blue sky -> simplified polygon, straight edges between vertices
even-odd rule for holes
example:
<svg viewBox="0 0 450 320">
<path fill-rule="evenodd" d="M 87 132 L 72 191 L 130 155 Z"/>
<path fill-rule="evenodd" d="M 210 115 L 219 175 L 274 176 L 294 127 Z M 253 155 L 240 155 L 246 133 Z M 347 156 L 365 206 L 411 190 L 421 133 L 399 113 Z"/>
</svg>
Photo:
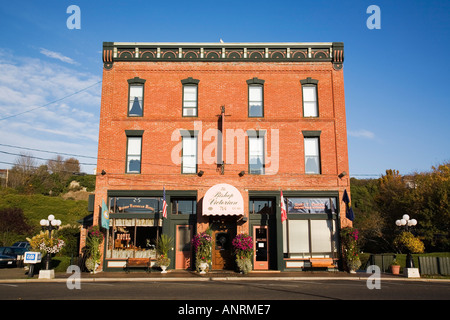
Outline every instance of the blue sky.
<svg viewBox="0 0 450 320">
<path fill-rule="evenodd" d="M 172 42 L 218 42 L 220 38 L 227 42 L 344 42 L 345 48 L 344 72 L 349 152 L 350 175 L 362 178 L 372 174 L 376 177 L 384 173 L 386 169 L 397 169 L 403 174 L 429 170 L 433 166 L 450 160 L 450 89 L 448 56 L 450 52 L 450 1 L 366 1 L 362 0 L 342 1 L 219 1 L 99 1 L 28 0 L 28 1 L 0 1 L 0 120 L 0 168 L 8 168 L 19 153 L 28 149 L 13 148 L 5 145 L 88 156 L 92 158 L 79 158 L 85 172 L 92 173 L 96 157 L 102 71 L 101 51 L 103 41 Z M 69 30 L 65 24 L 70 15 L 65 10 L 73 4 L 81 8 L 81 30 Z M 381 10 L 381 29 L 367 29 L 366 22 L 371 14 L 365 12 L 370 5 L 377 5 Z M 28 150 L 32 155 L 43 159 L 53 158 L 55 154 Z M 51 103 L 81 90 L 83 91 L 62 100 Z"/>
</svg>

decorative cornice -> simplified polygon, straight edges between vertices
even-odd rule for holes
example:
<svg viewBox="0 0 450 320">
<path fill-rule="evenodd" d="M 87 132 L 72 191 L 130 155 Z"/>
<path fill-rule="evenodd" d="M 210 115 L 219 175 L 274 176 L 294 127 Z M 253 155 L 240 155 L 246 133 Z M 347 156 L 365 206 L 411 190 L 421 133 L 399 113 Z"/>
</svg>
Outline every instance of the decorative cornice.
<svg viewBox="0 0 450 320">
<path fill-rule="evenodd" d="M 111 69 L 115 61 L 131 61 L 135 62 L 152 61 L 172 61 L 181 62 L 204 61 L 233 62 L 237 61 L 242 62 L 332 62 L 334 70 L 341 70 L 343 64 L 344 56 L 343 52 L 344 46 L 342 42 L 318 43 L 141 43 L 103 42 L 103 61 L 105 69 Z"/>
</svg>

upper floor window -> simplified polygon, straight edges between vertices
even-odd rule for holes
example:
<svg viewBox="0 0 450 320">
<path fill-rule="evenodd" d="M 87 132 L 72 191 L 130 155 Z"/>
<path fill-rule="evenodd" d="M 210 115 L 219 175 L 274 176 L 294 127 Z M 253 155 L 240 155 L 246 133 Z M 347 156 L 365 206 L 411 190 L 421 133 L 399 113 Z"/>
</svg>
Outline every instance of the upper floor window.
<svg viewBox="0 0 450 320">
<path fill-rule="evenodd" d="M 189 77 L 189 78 L 181 80 L 183 87 L 183 108 L 182 115 L 188 117 L 196 117 L 198 114 L 198 86 L 199 80 Z"/>
<path fill-rule="evenodd" d="M 126 130 L 127 139 L 127 143 L 126 166 L 126 173 L 141 173 L 141 168 L 142 146 L 142 137 L 143 131 L 139 130 Z"/>
<path fill-rule="evenodd" d="M 305 161 L 305 174 L 321 174 L 320 146 L 320 141 L 319 139 L 320 131 L 303 131 L 304 139 Z"/>
<path fill-rule="evenodd" d="M 300 81 L 302 85 L 303 107 L 303 117 L 319 117 L 318 105 L 318 101 L 317 88 L 318 80 L 315 80 L 308 77 L 308 78 Z"/>
<path fill-rule="evenodd" d="M 197 137 L 195 132 L 188 131 L 182 134 L 182 174 L 188 174 L 197 173 Z"/>
<path fill-rule="evenodd" d="M 265 162 L 264 138 L 264 131 L 252 131 L 250 130 L 247 132 L 248 136 L 248 143 L 249 149 L 248 153 L 249 157 L 249 174 L 264 174 Z"/>
<path fill-rule="evenodd" d="M 266 81 L 256 78 L 252 78 L 254 79 L 247 80 L 248 88 L 248 117 L 264 117 L 264 98 L 263 100 L 264 94 L 264 82 Z"/>
<path fill-rule="evenodd" d="M 139 117 L 143 117 L 144 89 L 145 80 L 136 77 L 133 79 L 128 80 L 129 88 L 128 111 L 128 116 Z"/>
</svg>

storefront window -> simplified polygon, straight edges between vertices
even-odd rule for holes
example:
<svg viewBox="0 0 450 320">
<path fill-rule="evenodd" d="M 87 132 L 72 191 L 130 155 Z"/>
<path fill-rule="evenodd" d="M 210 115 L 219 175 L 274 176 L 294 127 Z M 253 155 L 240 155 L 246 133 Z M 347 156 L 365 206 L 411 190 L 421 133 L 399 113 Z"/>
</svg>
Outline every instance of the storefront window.
<svg viewBox="0 0 450 320">
<path fill-rule="evenodd" d="M 107 239 L 108 240 L 106 258 L 156 258 L 156 242 L 160 235 L 162 230 L 160 221 L 153 219 L 111 219 L 111 221 Z"/>
<path fill-rule="evenodd" d="M 172 203 L 172 214 L 192 214 L 196 215 L 197 211 L 196 212 L 197 203 L 195 198 L 187 198 L 185 197 L 181 198 L 173 197 L 171 201 Z"/>
<path fill-rule="evenodd" d="M 161 234 L 162 230 L 162 224 L 161 220 L 162 216 L 162 197 L 110 197 L 109 202 L 110 214 L 110 227 L 108 231 L 106 258 L 115 259 L 138 258 L 156 258 L 156 252 L 155 248 L 157 240 Z M 135 218 L 137 214 L 143 218 Z M 126 217 L 130 213 L 130 218 Z"/>
<path fill-rule="evenodd" d="M 304 219 L 300 220 L 289 220 L 288 223 L 283 224 L 284 244 L 283 249 L 285 258 L 312 258 L 316 257 L 333 258 L 337 248 L 336 243 L 337 239 L 336 224 L 335 220 L 325 220 Z"/>
<path fill-rule="evenodd" d="M 334 197 L 286 197 L 286 203 L 288 218 L 287 222 L 283 224 L 283 232 L 284 236 L 283 249 L 285 258 L 298 259 L 320 257 L 333 257 L 337 251 L 337 243 L 336 220 L 331 219 L 330 214 L 336 213 L 336 203 L 337 199 Z M 324 215 L 322 220 L 320 214 Z"/>
</svg>

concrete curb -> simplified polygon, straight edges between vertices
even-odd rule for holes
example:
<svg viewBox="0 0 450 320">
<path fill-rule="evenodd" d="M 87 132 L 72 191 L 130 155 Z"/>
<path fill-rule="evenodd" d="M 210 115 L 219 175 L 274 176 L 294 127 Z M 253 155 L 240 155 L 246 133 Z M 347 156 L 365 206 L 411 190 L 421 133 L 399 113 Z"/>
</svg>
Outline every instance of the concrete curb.
<svg viewBox="0 0 450 320">
<path fill-rule="evenodd" d="M 80 282 L 162 282 L 198 282 L 221 281 L 331 281 L 347 280 L 360 281 L 373 281 L 377 280 L 382 281 L 410 281 L 433 282 L 446 282 L 450 284 L 450 279 L 436 279 L 414 278 L 392 277 L 371 278 L 368 276 L 344 277 L 269 277 L 218 277 L 211 276 L 213 277 L 169 277 L 141 278 L 90 278 L 79 278 Z M 18 279 L 0 279 L 0 283 L 8 284 L 9 283 L 46 283 L 50 282 L 57 283 L 65 283 L 68 281 L 75 281 L 68 278 L 40 279 L 36 278 Z"/>
</svg>

